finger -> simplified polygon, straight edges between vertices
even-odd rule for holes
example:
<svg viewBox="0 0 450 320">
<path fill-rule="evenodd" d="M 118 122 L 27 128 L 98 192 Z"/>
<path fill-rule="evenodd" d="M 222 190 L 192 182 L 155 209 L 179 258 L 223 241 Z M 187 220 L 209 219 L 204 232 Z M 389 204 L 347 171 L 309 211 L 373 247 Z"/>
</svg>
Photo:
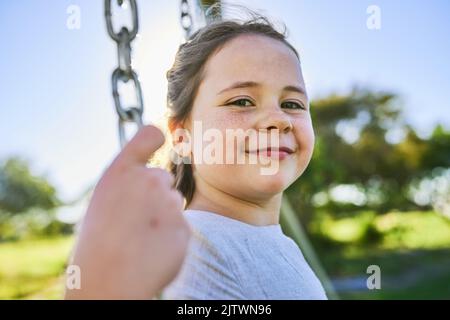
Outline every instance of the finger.
<svg viewBox="0 0 450 320">
<path fill-rule="evenodd" d="M 156 181 L 161 184 L 161 186 L 167 187 L 170 189 L 172 189 L 174 185 L 175 181 L 174 177 L 171 173 L 166 170 L 159 168 L 147 168 L 147 174 L 150 181 Z"/>
<path fill-rule="evenodd" d="M 145 165 L 153 153 L 159 148 L 163 145 L 165 139 L 163 134 L 161 130 L 156 127 L 152 125 L 148 125 L 141 128 L 136 134 L 125 146 L 121 152 L 118 157 L 122 161 L 132 164 L 141 164 Z"/>
</svg>

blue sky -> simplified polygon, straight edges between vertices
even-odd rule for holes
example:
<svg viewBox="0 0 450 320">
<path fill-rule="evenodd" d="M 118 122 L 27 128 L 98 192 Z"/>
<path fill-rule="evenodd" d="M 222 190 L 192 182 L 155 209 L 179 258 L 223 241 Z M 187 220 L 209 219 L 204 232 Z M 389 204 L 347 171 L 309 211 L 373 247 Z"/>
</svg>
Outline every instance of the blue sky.
<svg viewBox="0 0 450 320">
<path fill-rule="evenodd" d="M 110 91 L 110 75 L 117 62 L 115 45 L 107 35 L 103 15 L 103 1 L 81 0 L 0 1 L 0 37 L 3 41 L 0 53 L 0 98 L 0 159 L 17 154 L 31 161 L 34 172 L 46 175 L 57 187 L 63 200 L 71 200 L 96 180 L 118 151 L 117 122 Z M 334 92 L 345 92 L 355 85 L 368 86 L 375 89 L 395 91 L 403 98 L 405 118 L 422 134 L 427 134 L 438 122 L 450 129 L 450 40 L 450 2 L 445 0 L 422 1 L 308 0 L 276 1 L 251 0 L 238 2 L 254 9 L 259 9 L 287 25 L 292 43 L 300 52 L 308 90 L 312 99 Z M 159 122 L 164 115 L 166 87 L 165 72 L 170 66 L 182 35 L 179 23 L 179 1 L 138 1 L 140 17 L 140 34 L 134 47 L 135 67 L 141 78 L 144 92 L 145 122 Z M 366 28 L 367 7 L 374 4 L 381 8 L 381 29 L 377 31 Z M 68 5 L 78 5 L 81 10 L 81 29 L 69 30 L 66 26 Z"/>
</svg>

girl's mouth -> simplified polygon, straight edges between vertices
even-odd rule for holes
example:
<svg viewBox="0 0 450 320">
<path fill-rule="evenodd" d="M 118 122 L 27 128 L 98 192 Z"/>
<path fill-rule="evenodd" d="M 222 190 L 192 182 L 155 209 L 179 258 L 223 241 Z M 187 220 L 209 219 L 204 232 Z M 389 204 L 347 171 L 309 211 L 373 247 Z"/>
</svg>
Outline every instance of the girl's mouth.
<svg viewBox="0 0 450 320">
<path fill-rule="evenodd" d="M 269 147 L 267 148 L 248 151 L 245 151 L 246 154 L 253 154 L 260 155 L 265 157 L 274 158 L 280 160 L 282 160 L 294 153 L 294 150 L 288 147 L 283 147 L 275 148 Z"/>
</svg>

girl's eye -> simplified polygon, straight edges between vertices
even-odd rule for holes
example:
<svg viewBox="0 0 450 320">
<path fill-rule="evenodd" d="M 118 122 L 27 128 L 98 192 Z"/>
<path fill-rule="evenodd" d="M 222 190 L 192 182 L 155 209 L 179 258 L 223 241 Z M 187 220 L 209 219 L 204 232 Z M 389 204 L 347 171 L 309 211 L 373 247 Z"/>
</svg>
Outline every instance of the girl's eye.
<svg viewBox="0 0 450 320">
<path fill-rule="evenodd" d="M 306 109 L 302 104 L 295 102 L 291 101 L 287 101 L 287 102 L 282 103 L 282 108 L 287 109 L 299 110 L 298 109 L 304 110 Z M 248 107 L 252 106 L 252 102 L 248 99 L 239 99 L 226 104 L 228 105 L 232 105 L 242 107 Z M 249 103 L 251 104 L 246 104 Z"/>
<path fill-rule="evenodd" d="M 249 100 L 247 99 L 239 99 L 234 101 L 233 101 L 227 104 L 228 105 L 233 105 L 241 107 L 245 107 L 252 106 L 252 105 L 246 105 L 246 102 L 249 102 L 251 104 L 253 103 Z"/>
<path fill-rule="evenodd" d="M 282 104 L 282 108 L 287 109 L 300 109 L 305 110 L 305 107 L 301 104 L 291 101 L 287 101 Z"/>
</svg>

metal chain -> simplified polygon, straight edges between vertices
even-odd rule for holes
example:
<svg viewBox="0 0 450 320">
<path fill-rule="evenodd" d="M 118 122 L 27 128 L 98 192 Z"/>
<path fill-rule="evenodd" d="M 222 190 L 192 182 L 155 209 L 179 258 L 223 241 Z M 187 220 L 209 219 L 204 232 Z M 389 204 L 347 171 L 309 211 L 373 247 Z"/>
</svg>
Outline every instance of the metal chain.
<svg viewBox="0 0 450 320">
<path fill-rule="evenodd" d="M 125 125 L 127 122 L 136 124 L 140 128 L 143 124 L 142 118 L 143 112 L 143 102 L 141 86 L 136 72 L 132 69 L 131 48 L 131 43 L 135 38 L 138 32 L 138 16 L 136 0 L 128 0 L 130 7 L 132 19 L 132 31 L 123 25 L 118 33 L 114 32 L 112 19 L 111 0 L 105 0 L 104 4 L 105 6 L 104 11 L 107 29 L 109 36 L 117 43 L 118 61 L 118 66 L 114 71 L 111 78 L 112 84 L 112 92 L 116 109 L 119 119 L 118 123 L 120 144 L 122 149 L 127 142 L 125 134 Z M 122 103 L 118 88 L 119 82 L 127 83 L 130 79 L 134 83 L 137 105 L 125 108 Z M 125 0 L 117 0 L 118 6 L 123 7 Z"/>
<path fill-rule="evenodd" d="M 184 35 L 185 40 L 189 39 L 193 29 L 193 20 L 190 11 L 190 7 L 188 1 L 189 0 L 181 0 L 181 7 L 180 5 L 181 14 L 180 21 L 181 25 L 185 32 L 185 37 Z"/>
</svg>

